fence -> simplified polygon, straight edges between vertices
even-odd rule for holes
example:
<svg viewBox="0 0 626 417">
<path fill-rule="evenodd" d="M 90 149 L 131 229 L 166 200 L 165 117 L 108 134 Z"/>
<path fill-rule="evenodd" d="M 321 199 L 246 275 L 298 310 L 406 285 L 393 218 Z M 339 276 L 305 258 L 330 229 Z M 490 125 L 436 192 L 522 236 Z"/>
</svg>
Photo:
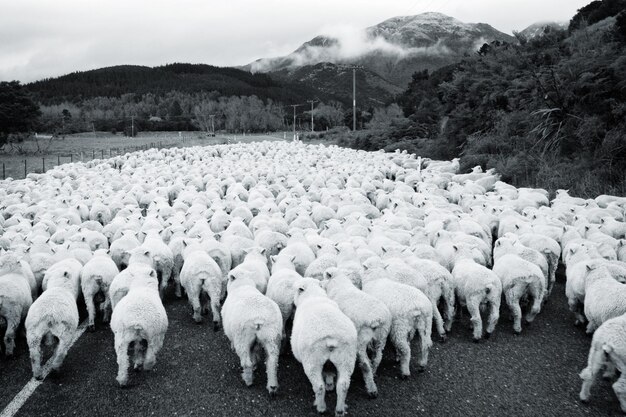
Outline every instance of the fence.
<svg viewBox="0 0 626 417">
<path fill-rule="evenodd" d="M 81 162 L 85 162 L 90 160 L 110 158 L 132 152 L 154 148 L 158 149 L 189 145 L 189 139 L 184 139 L 170 143 L 166 142 L 152 142 L 134 146 L 117 147 L 113 147 L 106 149 L 95 149 L 79 151 L 63 152 L 55 154 L 47 154 L 44 156 L 29 156 L 21 158 L 16 157 L 2 162 L 2 180 L 9 178 L 18 179 L 25 178 L 30 173 L 43 173 L 56 166 L 66 163 Z"/>
</svg>

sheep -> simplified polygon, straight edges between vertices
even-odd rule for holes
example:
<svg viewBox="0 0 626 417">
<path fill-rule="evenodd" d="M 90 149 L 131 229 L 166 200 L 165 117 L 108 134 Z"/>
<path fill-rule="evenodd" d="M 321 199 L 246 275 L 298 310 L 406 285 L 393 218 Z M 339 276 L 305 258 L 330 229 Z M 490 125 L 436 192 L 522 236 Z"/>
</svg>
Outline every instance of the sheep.
<svg viewBox="0 0 626 417">
<path fill-rule="evenodd" d="M 31 289 L 28 282 L 22 275 L 11 273 L 0 276 L 0 318 L 6 322 L 6 327 L 4 337 L 4 352 L 6 356 L 12 356 L 15 346 L 15 333 L 17 329 L 26 317 L 28 311 L 32 303 L 32 298 Z"/>
<path fill-rule="evenodd" d="M 132 231 L 125 231 L 122 237 L 112 242 L 110 246 L 110 251 L 111 257 L 119 270 L 123 270 L 129 265 L 129 261 L 132 251 L 136 248 L 140 246 L 140 242 Z"/>
<path fill-rule="evenodd" d="M 163 299 L 165 291 L 167 287 L 172 274 L 174 259 L 173 253 L 170 249 L 163 241 L 159 234 L 158 230 L 154 229 L 148 231 L 143 243 L 134 251 L 129 260 L 130 263 L 135 253 L 150 258 L 158 275 L 160 284 L 159 291 Z M 144 263 L 148 263 L 146 260 Z"/>
<path fill-rule="evenodd" d="M 80 294 L 81 289 L 80 284 L 80 275 L 82 268 L 82 264 L 76 259 L 71 258 L 69 259 L 65 259 L 55 263 L 45 273 L 42 283 L 42 288 L 44 292 L 50 287 L 61 286 L 69 290 L 73 295 L 75 300 L 77 300 Z"/>
<path fill-rule="evenodd" d="M 100 309 L 103 314 L 102 320 L 105 323 L 109 322 L 111 303 L 109 292 L 110 285 L 113 280 L 119 271 L 115 263 L 106 253 L 101 250 L 96 252 L 95 256 L 84 265 L 80 273 L 80 277 L 81 287 L 88 313 L 88 331 L 95 331 L 95 325 L 96 307 L 94 303 L 94 299 L 100 292 L 104 299 L 100 304 Z"/>
<path fill-rule="evenodd" d="M 192 247 L 184 253 L 184 263 L 180 273 L 180 281 L 187 294 L 189 302 L 193 310 L 193 318 L 196 323 L 202 323 L 202 313 L 209 310 L 206 304 L 202 307 L 201 302 L 202 292 L 209 296 L 213 318 L 213 325 L 214 331 L 219 331 L 221 320 L 219 306 L 224 294 L 224 288 L 225 284 L 222 272 L 216 262 L 212 259 L 210 255 L 203 251 L 196 250 Z"/>
<path fill-rule="evenodd" d="M 168 318 L 160 298 L 158 281 L 156 277 L 143 275 L 135 278 L 131 284 L 127 295 L 121 299 L 113 311 L 111 318 L 111 328 L 114 334 L 114 344 L 117 357 L 118 371 L 116 380 L 122 388 L 128 384 L 128 376 L 129 358 L 128 351 L 131 346 L 134 350 L 133 361 L 134 369 L 152 370 L 156 362 L 156 356 L 162 346 L 168 326 Z"/>
<path fill-rule="evenodd" d="M 499 318 L 499 312 L 502 290 L 502 283 L 496 274 L 482 265 L 478 264 L 472 259 L 470 253 L 464 253 L 456 262 L 452 271 L 453 282 L 455 289 L 455 295 L 461 307 L 466 306 L 471 316 L 471 320 L 473 329 L 473 340 L 478 343 L 483 335 L 483 325 L 480 313 L 481 305 L 487 304 L 489 308 L 489 312 L 488 323 L 486 329 L 485 338 L 489 338 L 491 334 L 495 331 L 495 327 Z M 448 325 L 447 331 L 452 324 L 452 319 Z"/>
<path fill-rule="evenodd" d="M 40 286 L 29 264 L 23 260 L 21 260 L 17 254 L 11 252 L 3 254 L 0 258 L 0 276 L 8 274 L 16 274 L 21 276 L 29 284 L 32 300 L 36 299 L 39 293 L 39 288 Z"/>
<path fill-rule="evenodd" d="M 323 373 L 323 366 L 329 361 L 335 366 L 337 378 L 336 385 L 337 399 L 335 411 L 335 416 L 343 416 L 346 411 L 345 401 L 357 355 L 357 330 L 352 322 L 327 295 L 320 285 L 320 281 L 310 278 L 304 278 L 298 284 L 294 298 L 296 309 L 291 338 L 291 345 L 294 356 L 302 365 L 315 393 L 315 400 L 314 405 L 319 413 L 324 413 L 326 409 L 325 396 L 326 390 Z"/>
<path fill-rule="evenodd" d="M 595 267 L 587 266 L 588 274 L 586 280 L 585 290 L 584 313 L 588 321 L 586 330 L 587 334 L 591 334 L 603 323 L 609 319 L 626 313 L 626 285 L 615 280 L 604 266 Z"/>
<path fill-rule="evenodd" d="M 270 397 L 274 397 L 278 391 L 277 369 L 283 330 L 283 323 L 280 309 L 276 303 L 259 292 L 252 280 L 246 277 L 238 278 L 231 276 L 228 283 L 228 294 L 221 310 L 224 332 L 239 357 L 243 369 L 242 378 L 247 386 L 251 386 L 253 382 L 253 371 L 257 364 L 259 351 L 262 347 L 266 354 L 267 387 Z"/>
<path fill-rule="evenodd" d="M 156 271 L 151 266 L 140 263 L 136 263 L 130 265 L 120 273 L 114 277 L 109 287 L 109 298 L 111 302 L 111 309 L 114 310 L 117 304 L 128 292 L 130 284 L 136 277 L 141 276 L 148 275 L 156 278 L 157 276 Z"/>
<path fill-rule="evenodd" d="M 294 287 L 302 277 L 295 270 L 293 263 L 293 258 L 289 259 L 285 256 L 280 255 L 273 257 L 272 273 L 269 278 L 265 295 L 276 303 L 280 309 L 283 320 L 283 333 L 285 330 L 287 321 L 291 318 L 294 309 L 293 298 Z M 286 340 L 284 333 L 283 335 L 283 341 Z"/>
<path fill-rule="evenodd" d="M 411 353 L 410 342 L 413 338 L 417 329 L 420 339 L 419 372 L 424 372 L 428 358 L 428 350 L 432 345 L 431 335 L 432 329 L 433 312 L 430 300 L 417 288 L 391 280 L 380 261 L 375 258 L 371 258 L 364 263 L 365 272 L 363 284 L 363 291 L 375 297 L 383 302 L 391 312 L 392 320 L 390 335 L 391 341 L 396 350 L 400 364 L 401 377 L 406 380 L 410 375 L 410 365 Z"/>
<path fill-rule="evenodd" d="M 497 258 L 494 264 L 493 272 L 500 278 L 505 299 L 512 313 L 514 323 L 513 327 L 515 334 L 520 334 L 522 329 L 521 326 L 522 313 L 520 305 L 520 301 L 529 296 L 532 298 L 532 307 L 525 317 L 526 322 L 531 323 L 540 311 L 545 292 L 545 280 L 542 272 L 539 267 L 525 260 L 514 254 L 507 254 Z"/>
<path fill-rule="evenodd" d="M 591 395 L 590 391 L 599 372 L 606 367 L 604 377 L 612 377 L 615 373 L 615 369 L 619 370 L 621 375 L 617 381 L 612 386 L 615 393 L 619 400 L 622 411 L 626 413 L 626 319 L 626 315 L 621 315 L 610 319 L 603 323 L 595 332 L 593 336 L 589 353 L 587 367 L 583 369 L 579 375 L 583 382 L 579 396 L 580 400 L 585 403 L 589 402 Z"/>
<path fill-rule="evenodd" d="M 59 340 L 50 362 L 52 371 L 59 371 L 70 347 L 79 323 L 79 316 L 75 296 L 71 289 L 71 281 L 63 285 L 60 278 L 51 280 L 51 287 L 45 290 L 39 298 L 33 302 L 26 317 L 25 326 L 27 339 L 30 355 L 33 375 L 35 379 L 42 380 L 45 376 L 41 363 L 42 355 L 41 346 L 42 340 L 51 340 L 53 336 Z M 63 277 L 70 280 L 69 273 L 65 270 Z M 52 286 L 58 284 L 60 286 Z"/>
<path fill-rule="evenodd" d="M 254 281 L 257 287 L 262 294 L 265 294 L 267 289 L 267 285 L 270 275 L 269 269 L 267 267 L 267 259 L 265 256 L 266 249 L 259 247 L 252 247 L 246 251 L 246 256 L 244 262 L 231 270 L 228 275 L 229 277 L 248 277 Z"/>
<path fill-rule="evenodd" d="M 383 352 L 391 327 L 392 318 L 391 313 L 384 303 L 376 298 L 356 288 L 350 279 L 337 268 L 329 268 L 324 274 L 324 285 L 329 297 L 337 303 L 342 312 L 350 318 L 357 329 L 357 361 L 362 371 L 368 395 L 372 398 L 377 397 L 378 391 L 374 378 L 382 357 Z M 373 358 L 371 361 L 368 355 L 368 346 L 373 352 Z"/>
</svg>

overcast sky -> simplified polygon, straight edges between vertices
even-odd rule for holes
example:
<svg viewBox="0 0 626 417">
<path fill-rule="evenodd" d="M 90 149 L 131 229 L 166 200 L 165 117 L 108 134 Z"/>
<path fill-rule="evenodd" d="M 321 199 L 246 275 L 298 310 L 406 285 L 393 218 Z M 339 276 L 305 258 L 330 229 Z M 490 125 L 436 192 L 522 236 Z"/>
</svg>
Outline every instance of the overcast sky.
<svg viewBox="0 0 626 417">
<path fill-rule="evenodd" d="M 485 22 L 504 32 L 520 30 L 537 21 L 566 21 L 581 7 L 592 0 L 276 0 L 0 0 L 0 80 L 18 80 L 26 82 L 76 71 L 123 64 L 132 64 L 152 66 L 175 62 L 205 63 L 222 66 L 244 65 L 258 58 L 286 55 L 315 36 L 339 26 L 361 28 L 374 25 L 393 16 L 413 15 L 428 11 L 441 12 L 468 23 Z"/>
</svg>

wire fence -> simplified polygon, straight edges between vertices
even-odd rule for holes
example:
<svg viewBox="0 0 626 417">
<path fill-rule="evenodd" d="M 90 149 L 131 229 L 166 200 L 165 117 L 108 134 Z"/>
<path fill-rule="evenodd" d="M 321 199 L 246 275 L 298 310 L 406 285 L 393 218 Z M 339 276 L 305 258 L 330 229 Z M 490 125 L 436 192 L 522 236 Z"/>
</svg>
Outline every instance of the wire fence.
<svg viewBox="0 0 626 417">
<path fill-rule="evenodd" d="M 2 161 L 2 181 L 8 178 L 17 179 L 21 179 L 26 178 L 29 173 L 43 173 L 57 166 L 68 163 L 79 162 L 86 162 L 92 160 L 110 158 L 132 152 L 147 150 L 153 148 L 158 149 L 185 146 L 195 146 L 197 141 L 185 138 L 175 141 L 170 141 L 166 142 L 162 141 L 145 143 L 133 146 L 114 147 L 76 151 L 70 151 L 54 153 L 47 153 L 44 155 L 14 156 L 7 160 Z"/>
</svg>

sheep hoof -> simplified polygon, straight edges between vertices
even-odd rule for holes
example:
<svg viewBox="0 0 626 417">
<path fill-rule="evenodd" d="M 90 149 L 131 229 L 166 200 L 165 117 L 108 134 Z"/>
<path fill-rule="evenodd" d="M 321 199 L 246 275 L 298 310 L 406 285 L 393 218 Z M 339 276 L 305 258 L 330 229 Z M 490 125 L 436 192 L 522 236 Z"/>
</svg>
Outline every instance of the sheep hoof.
<svg viewBox="0 0 626 417">
<path fill-rule="evenodd" d="M 376 390 L 368 392 L 368 398 L 371 399 L 376 399 L 378 396 L 378 392 L 379 391 Z"/>
<path fill-rule="evenodd" d="M 342 410 L 340 411 L 335 411 L 335 416 L 337 417 L 341 417 L 345 416 L 346 412 Z"/>
<path fill-rule="evenodd" d="M 201 316 L 197 317 L 193 316 L 195 317 L 193 318 L 196 324 L 202 324 L 203 320 Z"/>
<path fill-rule="evenodd" d="M 42 381 L 44 379 L 43 375 L 34 375 L 34 378 L 38 381 Z"/>
<path fill-rule="evenodd" d="M 425 367 L 424 365 L 419 365 L 418 368 L 418 373 L 424 373 L 426 368 Z"/>
<path fill-rule="evenodd" d="M 481 339 L 482 338 L 473 338 L 473 342 L 476 343 L 480 343 Z"/>
<path fill-rule="evenodd" d="M 401 374 L 400 377 L 401 380 L 407 380 L 409 378 L 410 374 Z"/>
<path fill-rule="evenodd" d="M 487 339 L 489 339 L 491 337 L 491 333 L 487 332 L 484 334 L 484 338 Z"/>
<path fill-rule="evenodd" d="M 583 404 L 589 404 L 590 400 L 588 398 L 586 399 L 580 398 L 582 399 L 580 399 Z"/>
<path fill-rule="evenodd" d="M 220 326 L 219 322 L 214 321 L 213 324 L 213 328 L 214 332 L 218 332 L 220 330 Z"/>
<path fill-rule="evenodd" d="M 447 341 L 447 335 L 445 333 L 440 335 L 440 343 L 446 343 Z"/>
<path fill-rule="evenodd" d="M 87 331 L 90 332 L 95 332 L 96 329 L 94 324 L 91 324 L 87 326 Z"/>
<path fill-rule="evenodd" d="M 276 398 L 277 394 L 278 386 L 270 386 L 268 389 L 269 395 L 271 399 L 272 399 Z"/>
<path fill-rule="evenodd" d="M 513 332 L 514 336 L 518 336 L 521 335 L 521 330 L 514 330 Z"/>
</svg>

